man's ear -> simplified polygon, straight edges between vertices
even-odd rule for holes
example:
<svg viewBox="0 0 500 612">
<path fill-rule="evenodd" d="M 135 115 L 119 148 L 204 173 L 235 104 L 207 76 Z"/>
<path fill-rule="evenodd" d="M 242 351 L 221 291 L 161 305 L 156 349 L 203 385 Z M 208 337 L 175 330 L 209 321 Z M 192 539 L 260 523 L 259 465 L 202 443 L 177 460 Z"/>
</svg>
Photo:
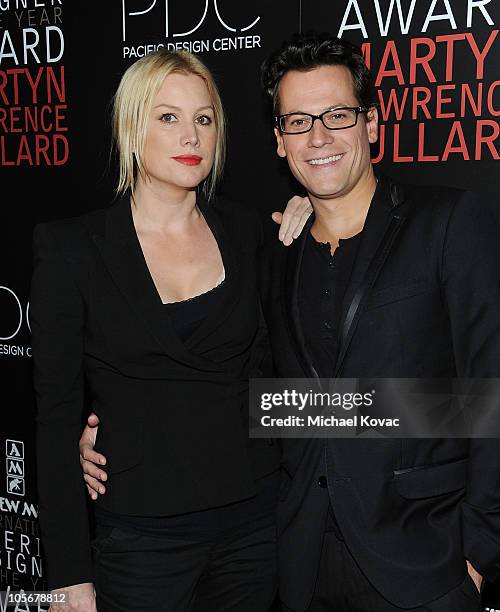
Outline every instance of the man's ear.
<svg viewBox="0 0 500 612">
<path fill-rule="evenodd" d="M 370 107 L 366 114 L 366 126 L 369 142 L 372 144 L 377 142 L 378 138 L 378 111 L 376 107 Z"/>
<path fill-rule="evenodd" d="M 277 153 L 279 157 L 285 158 L 286 156 L 286 151 L 284 145 L 283 135 L 282 134 L 278 128 L 274 128 L 274 131 L 277 143 Z"/>
</svg>

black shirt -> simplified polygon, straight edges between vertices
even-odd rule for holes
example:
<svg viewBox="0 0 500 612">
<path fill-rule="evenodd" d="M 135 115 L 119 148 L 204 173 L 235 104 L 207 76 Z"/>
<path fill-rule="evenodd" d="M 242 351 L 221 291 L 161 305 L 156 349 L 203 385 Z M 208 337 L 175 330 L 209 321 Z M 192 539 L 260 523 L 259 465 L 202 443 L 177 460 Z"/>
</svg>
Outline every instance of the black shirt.
<svg viewBox="0 0 500 612">
<path fill-rule="evenodd" d="M 330 243 L 318 243 L 309 232 L 305 244 L 301 268 L 298 298 L 301 323 L 308 353 L 316 370 L 321 378 L 332 377 L 339 348 L 340 315 L 343 301 L 357 254 L 362 232 L 348 239 L 339 239 L 339 245 L 332 256 Z M 336 520 L 332 506 L 329 504 L 328 520 L 325 527 L 326 531 L 334 531 L 339 539 L 343 539 L 340 528 Z M 325 448 L 321 460 L 325 473 L 327 473 L 326 464 L 327 445 L 325 439 Z"/>
<path fill-rule="evenodd" d="M 361 233 L 347 239 L 340 239 L 338 247 L 331 256 L 329 243 L 318 243 L 309 232 L 306 240 L 301 267 L 298 298 L 301 322 L 307 349 L 313 364 L 320 377 L 328 378 L 332 375 L 338 352 L 340 317 L 342 302 L 347 288 L 358 249 Z"/>
</svg>

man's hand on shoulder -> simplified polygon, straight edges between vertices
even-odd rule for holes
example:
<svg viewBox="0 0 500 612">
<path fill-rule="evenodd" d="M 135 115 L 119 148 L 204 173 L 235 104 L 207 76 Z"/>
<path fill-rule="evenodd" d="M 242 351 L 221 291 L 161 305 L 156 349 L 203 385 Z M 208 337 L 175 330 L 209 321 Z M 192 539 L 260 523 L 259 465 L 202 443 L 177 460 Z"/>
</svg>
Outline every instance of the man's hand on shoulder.
<svg viewBox="0 0 500 612">
<path fill-rule="evenodd" d="M 480 592 L 483 580 L 483 577 L 476 570 L 468 560 L 466 561 L 467 565 L 467 569 L 470 576 L 477 588 L 479 592 Z"/>
<path fill-rule="evenodd" d="M 307 221 L 313 210 L 310 201 L 308 197 L 293 196 L 288 202 L 284 213 L 276 212 L 272 213 L 272 218 L 274 222 L 280 225 L 279 234 L 279 239 L 286 246 L 292 245 L 293 240 L 299 237 Z"/>
</svg>

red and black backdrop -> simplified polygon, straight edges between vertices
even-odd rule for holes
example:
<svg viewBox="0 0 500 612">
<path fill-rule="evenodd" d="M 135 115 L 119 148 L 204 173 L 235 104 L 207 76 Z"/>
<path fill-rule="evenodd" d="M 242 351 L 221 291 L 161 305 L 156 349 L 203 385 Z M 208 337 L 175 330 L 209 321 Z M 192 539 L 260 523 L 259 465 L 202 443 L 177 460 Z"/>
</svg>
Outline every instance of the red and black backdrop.
<svg viewBox="0 0 500 612">
<path fill-rule="evenodd" d="M 270 119 L 259 87 L 259 66 L 268 53 L 293 32 L 310 30 L 327 31 L 363 45 L 366 60 L 375 74 L 381 118 L 380 141 L 373 151 L 374 164 L 403 181 L 456 186 L 484 193 L 496 213 L 500 216 L 499 132 L 500 98 L 500 3 L 496 0 L 246 0 L 108 0 L 104 2 L 77 2 L 73 0 L 0 0 L 0 289 L 0 379 L 1 383 L 0 480 L 0 590 L 44 590 L 44 565 L 37 520 L 34 454 L 34 403 L 32 389 L 28 292 L 31 272 L 31 233 L 36 222 L 69 216 L 105 206 L 112 200 L 115 175 L 109 160 L 110 136 L 110 99 L 127 65 L 159 46 L 198 52 L 213 71 L 221 88 L 229 122 L 229 152 L 222 192 L 266 212 L 282 208 L 286 199 L 296 188 L 283 163 L 275 154 Z M 500 609 L 500 588 L 490 587 L 485 594 L 485 606 Z M 60 495 L 64 495 L 64 482 L 59 482 Z"/>
</svg>

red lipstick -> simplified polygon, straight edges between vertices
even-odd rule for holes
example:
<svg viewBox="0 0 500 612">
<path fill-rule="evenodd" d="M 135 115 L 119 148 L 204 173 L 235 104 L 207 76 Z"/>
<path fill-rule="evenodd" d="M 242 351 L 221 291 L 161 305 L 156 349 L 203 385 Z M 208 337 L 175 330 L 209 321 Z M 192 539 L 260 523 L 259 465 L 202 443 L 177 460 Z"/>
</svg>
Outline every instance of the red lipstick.
<svg viewBox="0 0 500 612">
<path fill-rule="evenodd" d="M 177 156 L 173 157 L 173 159 L 180 163 L 185 164 L 183 165 L 194 166 L 199 165 L 202 160 L 202 157 L 195 155 L 179 155 L 181 156 Z"/>
</svg>

